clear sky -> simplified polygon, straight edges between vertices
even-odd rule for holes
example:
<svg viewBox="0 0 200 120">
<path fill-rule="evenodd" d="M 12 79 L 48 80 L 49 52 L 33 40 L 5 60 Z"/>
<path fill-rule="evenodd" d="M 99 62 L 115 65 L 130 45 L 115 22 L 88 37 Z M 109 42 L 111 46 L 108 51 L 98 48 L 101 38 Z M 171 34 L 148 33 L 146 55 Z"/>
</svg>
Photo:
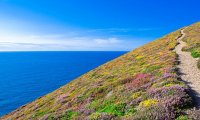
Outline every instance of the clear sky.
<svg viewBox="0 0 200 120">
<path fill-rule="evenodd" d="M 45 50 L 53 51 L 57 50 L 66 51 L 124 51 L 131 50 L 142 45 L 180 28 L 191 24 L 200 20 L 200 0 L 0 0 L 0 51 L 47 51 Z"/>
</svg>

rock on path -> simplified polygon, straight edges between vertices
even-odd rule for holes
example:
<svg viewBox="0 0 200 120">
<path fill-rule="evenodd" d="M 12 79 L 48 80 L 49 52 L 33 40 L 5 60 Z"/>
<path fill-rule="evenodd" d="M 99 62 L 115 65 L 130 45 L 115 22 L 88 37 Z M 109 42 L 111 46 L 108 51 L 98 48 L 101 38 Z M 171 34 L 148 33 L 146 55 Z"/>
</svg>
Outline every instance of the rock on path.
<svg viewBox="0 0 200 120">
<path fill-rule="evenodd" d="M 197 108 L 200 108 L 200 71 L 197 66 L 197 60 L 192 57 L 190 52 L 183 52 L 182 49 L 185 45 L 186 47 L 186 43 L 181 40 L 185 37 L 184 29 L 182 30 L 181 31 L 182 36 L 179 39 L 178 37 L 178 42 L 180 43 L 175 49 L 176 53 L 179 55 L 180 65 L 179 63 L 178 67 L 180 70 L 182 80 L 186 81 L 191 88 L 193 92 L 195 103 Z"/>
</svg>

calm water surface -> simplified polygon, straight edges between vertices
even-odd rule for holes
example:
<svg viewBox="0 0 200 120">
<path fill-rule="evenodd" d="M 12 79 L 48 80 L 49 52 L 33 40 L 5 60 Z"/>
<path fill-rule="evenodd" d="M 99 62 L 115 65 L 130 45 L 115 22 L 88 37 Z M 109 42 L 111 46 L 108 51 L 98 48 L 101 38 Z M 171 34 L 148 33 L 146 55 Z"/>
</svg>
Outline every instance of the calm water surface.
<svg viewBox="0 0 200 120">
<path fill-rule="evenodd" d="M 27 103 L 32 101 L 41 96 L 53 91 L 69 82 L 79 76 L 95 68 L 100 65 L 118 57 L 127 52 L 1 52 L 0 55 L 0 116 L 4 115 Z"/>
</svg>

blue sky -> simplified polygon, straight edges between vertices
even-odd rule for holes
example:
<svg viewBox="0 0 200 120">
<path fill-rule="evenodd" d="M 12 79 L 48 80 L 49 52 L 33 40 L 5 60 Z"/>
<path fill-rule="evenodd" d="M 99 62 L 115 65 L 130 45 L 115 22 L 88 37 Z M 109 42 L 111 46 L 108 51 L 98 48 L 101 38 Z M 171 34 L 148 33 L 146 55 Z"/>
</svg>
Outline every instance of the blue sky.
<svg viewBox="0 0 200 120">
<path fill-rule="evenodd" d="M 128 51 L 147 43 L 164 35 L 187 25 L 189 25 L 200 20 L 200 13 L 199 15 L 200 7 L 200 1 L 198 0 L 143 0 L 0 0 L 0 51 L 68 51 Z"/>
</svg>

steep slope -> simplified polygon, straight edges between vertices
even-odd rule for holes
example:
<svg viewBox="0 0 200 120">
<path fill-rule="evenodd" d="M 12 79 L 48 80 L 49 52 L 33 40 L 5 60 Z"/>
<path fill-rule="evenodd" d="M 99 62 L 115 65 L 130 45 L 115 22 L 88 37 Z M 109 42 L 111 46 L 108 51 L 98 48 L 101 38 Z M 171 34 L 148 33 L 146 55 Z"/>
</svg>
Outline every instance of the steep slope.
<svg viewBox="0 0 200 120">
<path fill-rule="evenodd" d="M 193 94 L 196 106 L 198 109 L 200 106 L 200 70 L 199 70 L 197 65 L 197 61 L 196 59 L 192 57 L 193 53 L 182 51 L 182 49 L 188 47 L 186 42 L 181 41 L 185 38 L 186 34 L 183 32 L 187 30 L 187 28 L 186 28 L 181 31 L 183 35 L 182 37 L 178 39 L 179 44 L 180 43 L 176 48 L 176 52 L 179 56 L 180 64 L 178 67 L 180 70 L 182 80 L 187 81 L 190 86 L 193 90 L 194 92 Z M 193 45 L 193 46 L 195 45 L 194 49 L 194 51 L 192 50 L 190 51 L 195 52 L 193 51 L 197 52 L 194 54 L 198 55 L 199 54 L 200 56 L 200 51 L 198 51 L 198 47 L 200 48 L 200 46 L 197 47 L 196 46 L 196 44 L 194 44 Z M 192 45 L 191 42 L 194 42 L 192 41 L 188 41 L 188 45 L 190 46 Z M 197 40 L 196 42 L 198 42 Z M 199 41 L 200 43 L 200 40 Z"/>
<path fill-rule="evenodd" d="M 32 119 L 45 119 L 43 120 L 59 119 L 63 120 L 70 119 L 77 119 L 81 120 L 88 119 L 131 119 L 170 119 L 174 119 L 180 116 L 179 118 L 185 118 L 182 115 L 185 109 L 191 106 L 191 99 L 188 94 L 189 88 L 184 82 L 183 83 L 177 75 L 177 71 L 176 67 L 177 63 L 177 56 L 174 50 L 177 44 L 177 39 L 182 36 L 181 31 L 179 30 L 141 47 L 99 67 L 89 72 L 57 90 L 28 104 L 1 118 L 2 120 L 15 119 L 21 120 Z"/>
<path fill-rule="evenodd" d="M 188 51 L 192 53 L 190 54 L 195 58 L 199 58 L 197 59 L 198 61 L 198 67 L 200 70 L 200 58 L 199 60 L 200 56 L 200 22 L 195 24 L 194 24 L 188 27 L 186 28 L 188 29 L 185 29 L 186 36 L 184 37 L 183 41 L 187 43 L 187 46 L 183 48 L 184 51 Z"/>
</svg>

